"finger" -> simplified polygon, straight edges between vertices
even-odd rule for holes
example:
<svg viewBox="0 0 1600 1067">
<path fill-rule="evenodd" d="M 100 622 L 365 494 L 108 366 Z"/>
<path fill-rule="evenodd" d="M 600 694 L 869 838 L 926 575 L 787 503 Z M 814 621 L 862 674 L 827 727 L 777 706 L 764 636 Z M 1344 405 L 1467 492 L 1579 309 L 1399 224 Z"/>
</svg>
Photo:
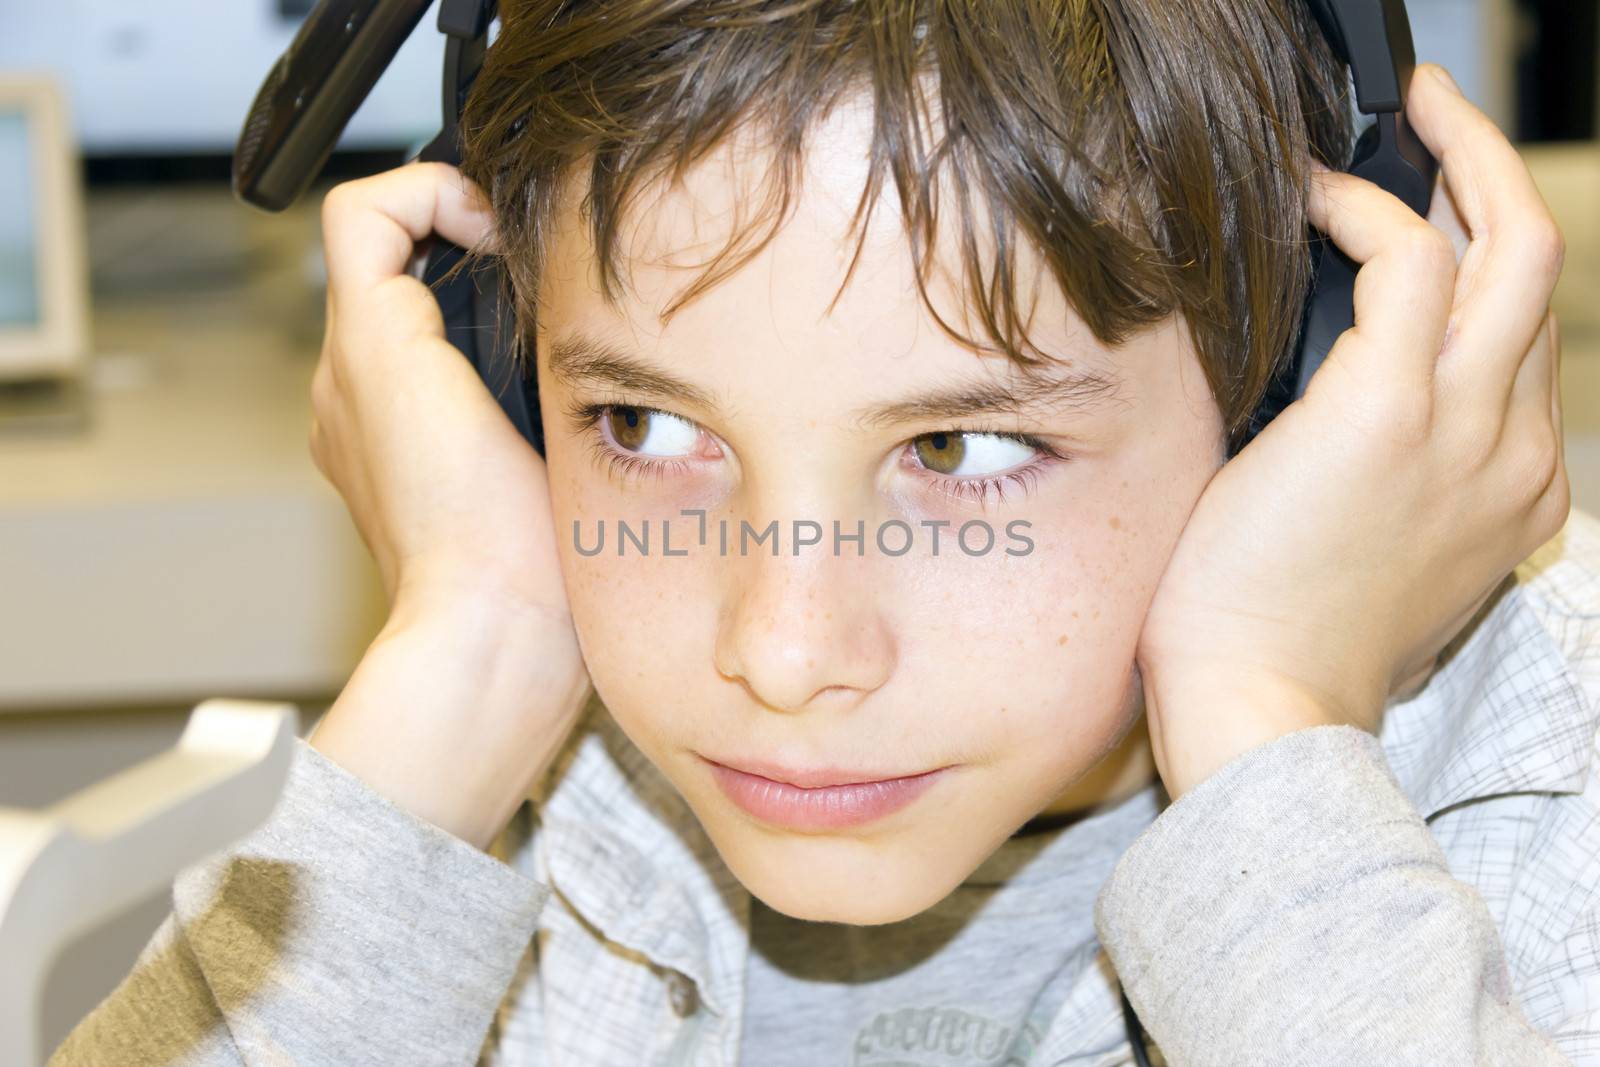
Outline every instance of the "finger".
<svg viewBox="0 0 1600 1067">
<path fill-rule="evenodd" d="M 1503 419 L 1508 428 L 1524 424 L 1530 419 L 1554 425 L 1551 415 L 1553 404 L 1552 392 L 1556 379 L 1556 352 L 1551 343 L 1550 317 L 1547 313 L 1543 327 L 1537 331 L 1535 340 L 1528 348 L 1514 380 Z"/>
<path fill-rule="evenodd" d="M 1526 490 L 1537 495 L 1523 498 L 1524 486 L 1519 483 L 1514 492 L 1534 509 L 1528 516 L 1533 522 L 1537 540 L 1526 546 L 1525 554 L 1552 534 L 1543 525 L 1558 506 L 1562 490 L 1564 444 L 1559 412 L 1559 349 L 1554 342 L 1553 314 L 1548 314 L 1518 373 L 1499 437 L 1507 443 L 1496 442 L 1496 451 L 1507 454 L 1518 479 L 1526 479 Z M 1544 466 L 1554 458 L 1554 469 Z M 1553 458 L 1547 449 L 1555 448 Z"/>
<path fill-rule="evenodd" d="M 1552 355 L 1550 364 L 1551 382 L 1551 407 L 1552 423 L 1556 430 L 1558 438 L 1564 440 L 1563 414 L 1560 376 L 1561 352 L 1559 327 L 1555 313 L 1552 311 L 1548 318 L 1549 339 Z"/>
<path fill-rule="evenodd" d="M 1451 240 L 1458 266 L 1467 252 L 1471 239 L 1469 232 L 1447 183 L 1440 174 L 1436 178 L 1427 218 L 1429 222 L 1444 233 Z"/>
<path fill-rule="evenodd" d="M 325 433 L 316 415 L 314 413 L 308 437 L 309 452 L 314 466 L 323 476 L 327 478 L 327 470 L 324 457 Z"/>
<path fill-rule="evenodd" d="M 481 191 L 455 168 L 443 163 L 415 163 L 334 187 L 324 200 L 322 222 L 331 296 L 336 299 L 371 288 L 385 279 L 403 273 L 416 243 L 434 232 L 462 247 L 474 247 L 486 241 L 492 232 L 492 215 Z"/>
<path fill-rule="evenodd" d="M 1361 379 L 1375 384 L 1385 381 L 1407 387 L 1429 387 L 1435 360 L 1441 345 L 1454 288 L 1455 258 L 1448 238 L 1392 194 L 1372 182 L 1348 173 L 1324 170 L 1313 173 L 1306 205 L 1310 221 L 1359 265 L 1354 287 L 1354 324 L 1327 356 L 1348 365 Z"/>
<path fill-rule="evenodd" d="M 1451 314 L 1448 351 L 1440 359 L 1455 364 L 1450 374 L 1494 394 L 1484 399 L 1503 409 L 1521 363 L 1540 326 L 1560 268 L 1563 251 L 1559 230 L 1524 161 L 1494 122 L 1451 86 L 1446 73 L 1435 63 L 1418 64 L 1407 96 L 1407 116 L 1414 130 L 1436 158 L 1455 205 L 1470 234 L 1471 246 L 1463 257 Z"/>
<path fill-rule="evenodd" d="M 1555 504 L 1558 516 L 1557 531 L 1565 527 L 1570 517 L 1572 506 L 1572 494 L 1569 474 L 1566 467 L 1566 440 L 1564 432 L 1560 374 L 1562 359 L 1559 325 L 1553 309 L 1548 317 L 1551 358 L 1551 412 L 1556 442 L 1559 449 L 1562 470 L 1558 478 L 1557 494 L 1565 497 L 1565 505 Z"/>
</svg>

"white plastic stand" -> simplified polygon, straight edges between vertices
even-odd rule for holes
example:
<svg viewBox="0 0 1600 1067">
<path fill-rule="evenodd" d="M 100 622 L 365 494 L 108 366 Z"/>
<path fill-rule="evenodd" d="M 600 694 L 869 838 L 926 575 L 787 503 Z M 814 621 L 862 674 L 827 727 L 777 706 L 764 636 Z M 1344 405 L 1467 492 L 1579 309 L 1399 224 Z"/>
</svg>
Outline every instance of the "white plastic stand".
<svg viewBox="0 0 1600 1067">
<path fill-rule="evenodd" d="M 295 705 L 214 698 L 196 706 L 176 748 L 85 788 L 50 807 L 36 811 L 0 808 L 0 1064 L 36 1067 L 42 1063 L 39 1028 L 42 981 L 62 949 L 76 937 L 144 899 L 185 868 L 225 848 L 264 822 L 276 805 L 288 774 L 298 722 Z"/>
</svg>

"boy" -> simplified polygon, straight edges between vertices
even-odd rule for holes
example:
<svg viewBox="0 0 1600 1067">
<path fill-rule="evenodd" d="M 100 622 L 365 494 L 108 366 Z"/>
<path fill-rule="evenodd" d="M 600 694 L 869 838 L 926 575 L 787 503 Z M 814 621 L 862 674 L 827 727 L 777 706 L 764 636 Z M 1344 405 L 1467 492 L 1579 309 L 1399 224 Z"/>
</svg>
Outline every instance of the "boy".
<svg viewBox="0 0 1600 1067">
<path fill-rule="evenodd" d="M 1596 528 L 1568 511 L 1550 297 L 1561 242 L 1520 160 L 1490 123 L 1426 66 L 1413 81 L 1408 112 L 1444 175 L 1427 223 L 1362 180 L 1305 170 L 1350 148 L 1337 70 L 1301 5 L 1275 0 L 1166 5 L 678 2 L 511 5 L 469 106 L 466 173 L 418 165 L 338 188 L 324 206 L 330 273 L 328 338 L 314 386 L 313 457 L 348 502 L 391 593 L 390 622 L 309 741 L 274 819 L 234 851 L 179 877 L 175 912 L 129 977 L 52 1061 L 141 1063 L 958 1065 L 1130 1063 L 1119 987 L 1169 1064 L 1599 1063 L 1593 688 Z M 548 466 L 524 445 L 443 335 L 431 297 L 402 271 L 413 242 L 433 230 L 501 257 L 514 285 L 518 338 L 535 337 Z M 1355 320 L 1303 398 L 1231 459 L 1304 295 L 1307 221 L 1362 263 Z"/>
</svg>

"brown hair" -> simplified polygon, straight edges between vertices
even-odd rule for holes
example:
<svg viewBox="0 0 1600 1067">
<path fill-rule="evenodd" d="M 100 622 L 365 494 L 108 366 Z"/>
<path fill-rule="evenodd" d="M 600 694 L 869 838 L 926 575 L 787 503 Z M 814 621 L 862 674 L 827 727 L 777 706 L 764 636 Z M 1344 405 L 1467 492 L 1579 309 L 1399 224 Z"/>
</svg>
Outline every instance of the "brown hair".
<svg viewBox="0 0 1600 1067">
<path fill-rule="evenodd" d="M 924 302 L 946 332 L 974 349 L 1003 352 L 1025 368 L 1038 363 L 1014 291 L 1016 241 L 1029 241 L 1098 341 L 1111 346 L 1179 311 L 1185 318 L 1233 447 L 1294 338 L 1310 276 L 1304 196 L 1308 156 L 1339 168 L 1348 157 L 1352 136 L 1348 78 L 1301 0 L 503 0 L 500 29 L 464 106 L 462 171 L 488 192 L 496 219 L 495 253 L 504 266 L 516 326 L 515 355 L 525 362 L 546 245 L 563 181 L 587 164 L 587 217 L 607 300 L 618 281 L 615 240 L 622 212 L 641 183 L 666 174 L 676 179 L 746 120 L 770 135 L 776 192 L 753 219 L 771 226 L 752 246 L 745 225 L 664 314 L 668 315 L 761 250 L 781 226 L 795 193 L 808 131 L 849 93 L 865 91 L 874 104 L 869 178 L 856 212 L 861 236 L 886 170 L 894 180 Z M 956 191 L 968 302 L 993 347 L 946 324 L 929 301 L 926 280 L 942 181 Z M 980 198 L 994 255 L 979 255 L 972 198 Z M 934 131 L 927 112 L 930 79 L 942 122 Z"/>
</svg>

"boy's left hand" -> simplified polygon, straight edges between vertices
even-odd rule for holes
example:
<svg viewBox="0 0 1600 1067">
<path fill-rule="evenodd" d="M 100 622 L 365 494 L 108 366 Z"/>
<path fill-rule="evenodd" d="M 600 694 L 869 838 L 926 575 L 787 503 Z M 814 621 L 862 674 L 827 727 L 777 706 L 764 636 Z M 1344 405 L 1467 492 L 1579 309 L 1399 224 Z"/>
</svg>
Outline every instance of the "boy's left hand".
<svg viewBox="0 0 1600 1067">
<path fill-rule="evenodd" d="M 1322 724 L 1351 724 L 1376 733 L 1388 698 L 1421 676 L 1515 566 L 1562 529 L 1571 508 L 1561 431 L 1558 334 L 1548 303 L 1564 257 L 1564 242 L 1522 159 L 1494 124 L 1439 76 L 1441 67 L 1422 63 L 1411 80 L 1406 113 L 1443 172 L 1426 221 L 1372 182 L 1336 171 L 1314 174 L 1308 207 L 1312 223 L 1361 266 L 1354 288 L 1355 325 L 1338 339 L 1306 391 L 1214 476 L 1192 512 L 1152 600 L 1137 652 L 1156 765 L 1174 800 L 1240 753 L 1290 732 Z"/>
</svg>

